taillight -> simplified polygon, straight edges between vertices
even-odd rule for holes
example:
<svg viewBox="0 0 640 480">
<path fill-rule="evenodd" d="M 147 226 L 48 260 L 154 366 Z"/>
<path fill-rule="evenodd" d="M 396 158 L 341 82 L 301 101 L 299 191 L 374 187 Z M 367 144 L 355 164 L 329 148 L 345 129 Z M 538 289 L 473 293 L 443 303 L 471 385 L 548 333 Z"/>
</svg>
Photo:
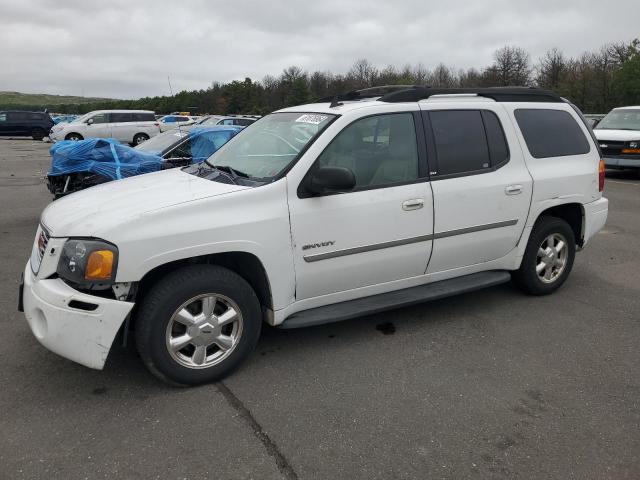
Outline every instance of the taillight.
<svg viewBox="0 0 640 480">
<path fill-rule="evenodd" d="M 605 163 L 603 159 L 600 159 L 599 166 L 599 190 L 601 193 L 604 189 L 605 177 Z"/>
</svg>

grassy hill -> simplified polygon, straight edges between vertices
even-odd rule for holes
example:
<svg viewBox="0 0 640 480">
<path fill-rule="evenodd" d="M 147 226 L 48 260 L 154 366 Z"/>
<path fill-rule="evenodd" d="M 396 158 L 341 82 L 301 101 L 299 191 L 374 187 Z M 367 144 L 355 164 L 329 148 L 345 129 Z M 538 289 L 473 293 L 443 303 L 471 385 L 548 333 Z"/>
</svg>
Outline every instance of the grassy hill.
<svg viewBox="0 0 640 480">
<path fill-rule="evenodd" d="M 47 108 L 50 110 L 57 105 L 78 105 L 98 102 L 113 101 L 114 99 L 86 97 L 58 95 L 40 94 L 31 94 L 16 92 L 4 91 L 0 91 L 0 108 L 7 109 L 15 108 L 18 109 L 42 109 Z"/>
</svg>

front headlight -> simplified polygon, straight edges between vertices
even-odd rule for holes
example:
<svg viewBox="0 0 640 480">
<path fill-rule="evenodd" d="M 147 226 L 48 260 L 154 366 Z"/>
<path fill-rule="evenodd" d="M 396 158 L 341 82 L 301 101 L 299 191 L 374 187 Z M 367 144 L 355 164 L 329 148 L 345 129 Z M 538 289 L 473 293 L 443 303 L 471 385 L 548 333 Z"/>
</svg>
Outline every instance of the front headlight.
<svg viewBox="0 0 640 480">
<path fill-rule="evenodd" d="M 106 287 L 114 283 L 116 275 L 118 256 L 118 250 L 116 246 L 101 240 L 69 239 L 65 244 L 58 263 L 57 274 L 62 278 L 74 284 L 83 286 Z"/>
</svg>

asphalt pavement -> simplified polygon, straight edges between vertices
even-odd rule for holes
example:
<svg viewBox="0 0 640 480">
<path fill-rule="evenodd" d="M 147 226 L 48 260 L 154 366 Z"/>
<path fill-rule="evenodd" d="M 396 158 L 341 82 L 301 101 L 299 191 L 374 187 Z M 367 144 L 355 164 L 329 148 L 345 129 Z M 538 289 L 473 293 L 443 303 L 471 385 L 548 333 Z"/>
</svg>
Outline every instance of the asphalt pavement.
<svg viewBox="0 0 640 480">
<path fill-rule="evenodd" d="M 52 199 L 42 180 L 49 164 L 48 144 L 27 139 L 0 139 L 0 475 L 0 479 L 202 479 L 206 478 L 301 479 L 640 479 L 640 182 L 634 173 L 621 172 L 608 176 L 605 194 L 611 201 L 608 224 L 578 256 L 568 283 L 554 295 L 538 298 L 523 295 L 509 284 L 470 294 L 341 323 L 297 330 L 265 329 L 254 356 L 223 383 L 188 389 L 168 387 L 147 373 L 132 346 L 113 348 L 104 371 L 90 370 L 51 353 L 36 341 L 16 307 L 18 282 L 31 249 L 40 212 Z"/>
</svg>

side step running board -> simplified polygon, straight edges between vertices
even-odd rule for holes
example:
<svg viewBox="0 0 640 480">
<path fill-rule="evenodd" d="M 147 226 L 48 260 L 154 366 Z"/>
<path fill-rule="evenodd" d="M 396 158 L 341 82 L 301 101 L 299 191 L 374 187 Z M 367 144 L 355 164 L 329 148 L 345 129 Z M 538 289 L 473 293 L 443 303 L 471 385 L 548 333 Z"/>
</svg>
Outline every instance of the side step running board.
<svg viewBox="0 0 640 480">
<path fill-rule="evenodd" d="M 487 271 L 409 288 L 343 302 L 298 312 L 287 318 L 279 327 L 286 329 L 305 327 L 341 321 L 372 314 L 396 308 L 407 306 L 469 292 L 504 283 L 510 280 L 510 274 L 506 271 Z"/>
</svg>

